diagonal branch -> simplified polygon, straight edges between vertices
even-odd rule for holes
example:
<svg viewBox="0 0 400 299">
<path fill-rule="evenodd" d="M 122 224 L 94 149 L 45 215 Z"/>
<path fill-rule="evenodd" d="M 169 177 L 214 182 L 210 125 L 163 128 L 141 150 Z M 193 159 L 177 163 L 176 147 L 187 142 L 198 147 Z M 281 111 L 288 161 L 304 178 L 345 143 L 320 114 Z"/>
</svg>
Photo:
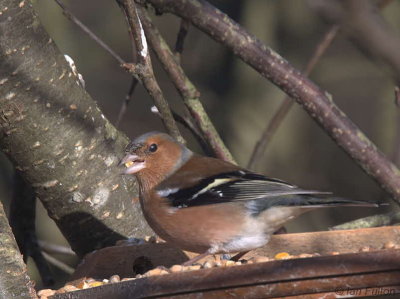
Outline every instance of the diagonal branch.
<svg viewBox="0 0 400 299">
<path fill-rule="evenodd" d="M 180 133 L 172 114 L 168 103 L 165 99 L 154 75 L 146 38 L 140 19 L 137 13 L 136 6 L 133 0 L 116 0 L 122 8 L 126 16 L 133 41 L 136 48 L 136 64 L 125 64 L 126 69 L 134 75 L 143 85 L 153 99 L 158 110 L 162 116 L 162 120 L 168 132 L 181 143 L 185 142 Z"/>
<path fill-rule="evenodd" d="M 309 2 L 314 9 L 325 19 L 330 22 L 333 22 L 341 25 L 341 32 L 348 36 L 364 53 L 374 60 L 381 62 L 387 66 L 396 82 L 400 82 L 400 57 L 399 53 L 400 45 L 400 37 L 379 13 L 379 9 L 393 2 L 388 0 L 374 1 L 357 0 L 341 1 L 313 0 Z"/>
<path fill-rule="evenodd" d="M 199 128 L 202 134 L 212 149 L 216 157 L 229 161 L 234 162 L 234 160 L 228 149 L 227 149 L 217 131 L 208 116 L 200 100 L 200 93 L 186 75 L 181 67 L 177 62 L 172 52 L 161 35 L 158 30 L 153 24 L 145 9 L 140 7 L 138 8 L 145 32 L 151 46 L 161 63 L 164 69 L 168 74 L 181 96 L 186 106 Z"/>
<path fill-rule="evenodd" d="M 255 146 L 248 165 L 249 169 L 253 169 L 254 167 L 261 158 L 265 150 L 271 139 L 290 110 L 294 103 L 290 97 L 286 97 L 283 101 L 267 126 L 264 131 L 260 139 Z M 308 77 L 315 65 L 319 60 L 323 54 L 330 45 L 337 35 L 341 26 L 338 24 L 333 24 L 330 28 L 326 33 L 318 44 L 314 51 L 314 53 L 311 58 L 304 70 L 303 74 Z M 389 4 L 393 0 L 382 0 L 377 3 L 378 8 L 382 8 Z M 370 49 L 370 47 L 365 47 L 366 49 Z M 367 4 L 365 0 L 363 4 Z M 319 6 L 322 2 L 318 2 Z M 374 44 L 378 45 L 381 43 L 376 43 Z M 361 9 L 355 9 L 358 11 Z"/>
<path fill-rule="evenodd" d="M 262 134 L 261 138 L 256 144 L 252 153 L 248 164 L 248 168 L 254 169 L 255 165 L 260 161 L 264 153 L 267 146 L 270 142 L 273 136 L 288 113 L 295 102 L 288 96 L 286 96 L 276 112 Z M 323 54 L 329 47 L 336 36 L 339 30 L 339 25 L 333 25 L 326 33 L 321 40 L 317 45 L 311 58 L 307 64 L 303 73 L 306 77 L 310 74 L 312 70 Z"/>
<path fill-rule="evenodd" d="M 397 128 L 395 136 L 395 140 L 393 146 L 393 148 L 392 159 L 397 166 L 399 166 L 400 164 L 400 115 L 399 111 L 400 105 L 400 89 L 396 85 L 395 90 L 395 99 L 394 101 L 397 109 L 396 122 L 396 128 Z"/>
<path fill-rule="evenodd" d="M 127 110 L 133 94 L 137 85 L 138 81 L 137 79 L 133 77 L 130 85 L 129 90 L 126 96 L 125 97 L 118 114 L 117 119 L 115 124 L 118 129 L 123 117 L 125 114 Z"/>
<path fill-rule="evenodd" d="M 386 157 L 364 134 L 335 104 L 330 95 L 321 89 L 314 83 L 305 77 L 278 54 L 266 46 L 223 13 L 204 1 L 188 0 L 149 0 L 145 2 L 153 5 L 159 12 L 170 12 L 190 21 L 194 25 L 216 40 L 231 49 L 237 56 L 296 100 L 327 133 L 340 146 L 372 177 L 387 191 L 391 194 L 396 201 L 400 204 L 400 170 L 386 158 Z"/>
<path fill-rule="evenodd" d="M 180 58 L 183 51 L 184 45 L 184 41 L 188 32 L 190 23 L 186 20 L 182 19 L 180 25 L 179 31 L 178 33 L 174 51 L 176 59 L 180 62 Z"/>
<path fill-rule="evenodd" d="M 331 227 L 330 230 L 341 230 L 354 229 L 363 228 L 376 227 L 392 225 L 397 225 L 400 221 L 400 212 L 396 211 L 393 211 L 386 214 L 379 214 L 370 216 L 363 218 L 358 219 L 348 222 Z"/>
<path fill-rule="evenodd" d="M 84 24 L 70 11 L 66 7 L 60 0 L 54 0 L 61 8 L 63 10 L 63 14 L 83 32 L 96 42 L 99 46 L 106 50 L 109 54 L 117 60 L 122 67 L 126 62 L 109 46 L 93 32 Z M 133 77 L 128 93 L 122 103 L 115 125 L 118 127 L 123 117 L 127 110 L 127 108 L 131 99 L 138 81 L 137 79 Z"/>
<path fill-rule="evenodd" d="M 36 218 L 36 197 L 34 192 L 30 185 L 26 183 L 19 171 L 16 171 L 14 175 L 13 197 L 10 205 L 9 222 L 22 255 L 25 263 L 29 257 L 32 257 L 41 278 L 44 286 L 49 286 L 55 283 L 51 272 L 38 244 L 35 222 Z"/>
<path fill-rule="evenodd" d="M 212 155 L 212 151 L 209 146 L 207 142 L 204 139 L 196 124 L 193 123 L 192 119 L 187 116 L 184 115 L 182 116 L 173 110 L 172 109 L 172 113 L 174 117 L 175 121 L 176 121 L 181 124 L 192 133 L 192 134 L 206 155 Z M 155 106 L 154 105 L 151 109 L 152 112 L 160 116 L 159 112 Z"/>
<path fill-rule="evenodd" d="M 69 20 L 75 24 L 84 32 L 98 44 L 105 50 L 113 57 L 117 60 L 120 65 L 122 65 L 126 62 L 113 50 L 101 39 L 77 18 L 72 14 L 60 0 L 54 0 L 60 7 L 62 9 L 63 13 Z"/>
</svg>

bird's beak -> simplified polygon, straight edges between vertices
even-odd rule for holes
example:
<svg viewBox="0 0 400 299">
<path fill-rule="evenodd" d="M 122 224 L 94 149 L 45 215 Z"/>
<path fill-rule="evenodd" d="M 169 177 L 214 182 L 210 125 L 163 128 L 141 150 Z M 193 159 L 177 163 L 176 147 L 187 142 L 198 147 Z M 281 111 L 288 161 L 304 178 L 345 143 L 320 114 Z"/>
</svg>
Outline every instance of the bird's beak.
<svg viewBox="0 0 400 299">
<path fill-rule="evenodd" d="M 120 166 L 124 165 L 126 168 L 123 172 L 123 174 L 134 174 L 145 168 L 145 161 L 139 159 L 139 156 L 138 156 L 134 154 L 128 154 L 120 161 L 119 166 Z"/>
</svg>

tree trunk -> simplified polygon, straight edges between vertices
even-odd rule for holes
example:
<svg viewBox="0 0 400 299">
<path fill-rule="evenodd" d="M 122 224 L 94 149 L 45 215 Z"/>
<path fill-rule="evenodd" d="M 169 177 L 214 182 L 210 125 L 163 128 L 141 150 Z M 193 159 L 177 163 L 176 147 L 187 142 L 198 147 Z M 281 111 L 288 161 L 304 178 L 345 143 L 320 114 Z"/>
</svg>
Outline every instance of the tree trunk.
<svg viewBox="0 0 400 299">
<path fill-rule="evenodd" d="M 2 205 L 0 202 L 0 278 L 0 299 L 17 298 L 36 298 L 35 291 L 33 287 L 33 282 L 28 279 L 27 270 L 22 258 L 8 222 Z"/>
<path fill-rule="evenodd" d="M 2 11 L 0 19 L 0 147 L 9 157 L 26 181 L 34 186 L 35 192 L 74 250 L 80 256 L 95 249 L 113 244 L 116 240 L 130 236 L 143 236 L 151 232 L 141 215 L 139 204 L 135 199 L 138 195 L 136 181 L 131 177 L 122 176 L 117 166 L 128 140 L 125 135 L 117 131 L 103 115 L 94 101 L 81 86 L 76 75 L 43 28 L 30 3 L 26 1 L 0 0 Z"/>
</svg>

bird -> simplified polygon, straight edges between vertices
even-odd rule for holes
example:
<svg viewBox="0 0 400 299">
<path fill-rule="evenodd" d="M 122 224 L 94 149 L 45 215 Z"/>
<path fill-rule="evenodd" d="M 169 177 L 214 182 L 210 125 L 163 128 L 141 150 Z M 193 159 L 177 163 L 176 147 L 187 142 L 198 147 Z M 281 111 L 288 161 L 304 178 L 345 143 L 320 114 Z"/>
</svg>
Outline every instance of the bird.
<svg viewBox="0 0 400 299">
<path fill-rule="evenodd" d="M 128 144 L 120 164 L 125 166 L 123 174 L 136 176 L 139 186 L 139 200 L 145 219 L 157 235 L 167 242 L 183 250 L 194 252 L 200 254 L 183 265 L 189 265 L 209 255 L 246 252 L 266 245 L 272 234 L 290 220 L 308 211 L 324 207 L 351 206 L 375 207 L 379 204 L 336 197 L 329 192 L 302 189 L 284 181 L 253 172 L 229 162 L 195 153 L 166 133 L 156 132 L 149 132 L 138 137 Z"/>
</svg>

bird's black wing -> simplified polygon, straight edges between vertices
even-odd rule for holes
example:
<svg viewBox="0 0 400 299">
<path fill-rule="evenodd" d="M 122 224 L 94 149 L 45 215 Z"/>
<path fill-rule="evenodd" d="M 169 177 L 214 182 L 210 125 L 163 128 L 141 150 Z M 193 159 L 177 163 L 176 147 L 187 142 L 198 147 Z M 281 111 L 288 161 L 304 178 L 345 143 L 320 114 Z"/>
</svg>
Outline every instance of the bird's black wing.
<svg viewBox="0 0 400 299">
<path fill-rule="evenodd" d="M 331 193 L 309 190 L 304 190 L 280 180 L 269 178 L 265 176 L 241 170 L 237 170 L 212 176 L 201 180 L 193 186 L 185 189 L 171 188 L 162 188 L 162 186 L 156 190 L 161 197 L 167 198 L 172 206 L 181 208 L 194 206 L 223 203 L 237 201 L 247 201 L 267 199 L 270 205 L 295 205 L 295 203 L 290 204 L 290 199 L 294 199 L 297 195 L 310 195 L 318 196 L 330 194 Z"/>
</svg>

